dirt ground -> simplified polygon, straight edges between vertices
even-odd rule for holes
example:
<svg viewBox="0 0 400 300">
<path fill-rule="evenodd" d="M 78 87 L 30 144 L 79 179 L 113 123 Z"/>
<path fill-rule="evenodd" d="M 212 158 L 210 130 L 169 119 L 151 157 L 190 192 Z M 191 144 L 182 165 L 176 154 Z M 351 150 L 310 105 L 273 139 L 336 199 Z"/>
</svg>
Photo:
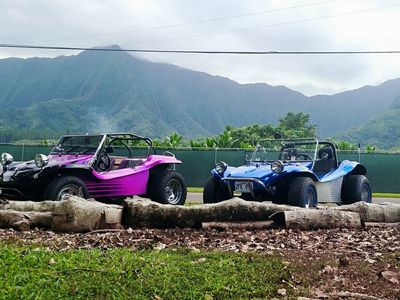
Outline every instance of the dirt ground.
<svg viewBox="0 0 400 300">
<path fill-rule="evenodd" d="M 383 229 L 379 228 L 371 228 L 363 230 L 336 229 L 332 230 L 304 231 L 297 231 L 280 229 L 252 231 L 230 230 L 221 231 L 215 230 L 171 229 L 166 230 L 148 229 L 130 229 L 108 232 L 94 232 L 83 234 L 60 234 L 49 231 L 36 230 L 20 232 L 9 229 L 0 231 L 0 240 L 5 243 L 38 245 L 64 251 L 70 249 L 79 249 L 125 247 L 135 250 L 146 249 L 159 249 L 185 247 L 194 251 L 211 250 L 241 252 L 255 252 L 268 256 L 279 256 L 294 270 L 291 282 L 287 282 L 287 296 L 286 291 L 282 291 L 282 297 L 303 296 L 319 299 L 377 299 L 372 296 L 385 299 L 400 299 L 400 227 Z"/>
</svg>

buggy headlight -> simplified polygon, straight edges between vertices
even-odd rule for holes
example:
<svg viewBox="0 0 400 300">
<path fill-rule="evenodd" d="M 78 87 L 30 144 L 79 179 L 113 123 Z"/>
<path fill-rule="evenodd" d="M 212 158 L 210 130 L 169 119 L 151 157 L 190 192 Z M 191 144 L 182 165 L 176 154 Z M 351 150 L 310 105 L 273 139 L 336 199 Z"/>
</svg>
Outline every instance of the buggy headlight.
<svg viewBox="0 0 400 300">
<path fill-rule="evenodd" d="M 7 165 L 12 163 L 13 161 L 13 156 L 11 154 L 7 153 L 2 153 L 1 156 L 1 164 L 3 165 Z"/>
<path fill-rule="evenodd" d="M 217 162 L 215 167 L 216 171 L 220 174 L 222 174 L 226 171 L 227 167 L 227 164 L 225 162 L 221 161 L 219 162 Z"/>
<path fill-rule="evenodd" d="M 283 162 L 279 160 L 275 161 L 271 164 L 271 170 L 276 173 L 278 173 L 278 174 L 282 172 L 284 168 Z"/>
<path fill-rule="evenodd" d="M 41 168 L 47 165 L 49 161 L 48 157 L 45 155 L 41 154 L 37 154 L 35 157 L 35 163 L 38 168 Z"/>
</svg>

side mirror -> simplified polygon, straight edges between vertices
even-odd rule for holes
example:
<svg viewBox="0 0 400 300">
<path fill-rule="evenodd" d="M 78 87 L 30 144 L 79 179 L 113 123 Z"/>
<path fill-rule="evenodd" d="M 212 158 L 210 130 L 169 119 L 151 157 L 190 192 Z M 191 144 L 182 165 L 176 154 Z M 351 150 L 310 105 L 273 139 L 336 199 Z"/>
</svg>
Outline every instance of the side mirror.
<svg viewBox="0 0 400 300">
<path fill-rule="evenodd" d="M 106 148 L 106 153 L 109 154 L 114 153 L 114 148 L 111 146 L 110 146 Z"/>
</svg>

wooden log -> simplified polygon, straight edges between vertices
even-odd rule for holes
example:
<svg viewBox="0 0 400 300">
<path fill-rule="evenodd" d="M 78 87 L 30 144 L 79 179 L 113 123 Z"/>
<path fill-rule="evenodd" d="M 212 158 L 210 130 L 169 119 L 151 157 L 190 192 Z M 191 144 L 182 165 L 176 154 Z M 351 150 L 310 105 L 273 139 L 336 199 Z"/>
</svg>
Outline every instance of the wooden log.
<svg viewBox="0 0 400 300">
<path fill-rule="evenodd" d="M 5 228 L 10 227 L 21 230 L 26 230 L 38 227 L 63 232 L 86 232 L 99 229 L 122 228 L 121 222 L 123 209 L 122 206 L 106 204 L 94 201 L 88 201 L 84 199 L 76 197 L 72 197 L 63 201 L 50 201 L 36 202 L 28 201 L 24 202 L 10 201 L 1 205 L 0 210 L 0 227 Z"/>
<path fill-rule="evenodd" d="M 146 199 L 125 200 L 125 204 L 123 220 L 123 224 L 129 227 L 136 228 L 144 227 L 149 228 L 173 228 L 178 227 L 182 228 L 186 227 L 197 228 L 201 228 L 203 222 L 228 222 L 251 221 L 267 221 L 272 214 L 282 211 L 302 210 L 302 208 L 285 205 L 279 205 L 268 202 L 256 202 L 248 201 L 238 198 L 233 199 L 214 204 L 209 204 L 189 206 L 176 206 L 159 204 Z"/>
<path fill-rule="evenodd" d="M 396 204 L 387 203 L 383 204 L 377 204 L 362 202 L 358 202 L 350 205 L 345 205 L 332 208 L 335 210 L 354 212 L 359 213 L 361 218 L 361 222 L 374 222 L 393 223 L 400 222 L 400 205 Z"/>
<path fill-rule="evenodd" d="M 203 222 L 202 224 L 202 228 L 207 230 L 211 229 L 222 230 L 231 230 L 235 229 L 244 230 L 256 230 L 271 229 L 273 226 L 273 221 L 254 221 L 250 222 Z"/>
<path fill-rule="evenodd" d="M 365 222 L 364 225 L 365 228 L 395 228 L 400 229 L 400 222 L 394 223 L 387 223 L 369 222 Z"/>
<path fill-rule="evenodd" d="M 25 212 L 10 210 L 0 210 L 0 228 L 13 228 L 21 231 L 26 230 L 37 227 L 49 229 L 52 227 L 53 221 L 51 212 Z"/>
<path fill-rule="evenodd" d="M 52 212 L 54 223 L 52 228 L 54 231 L 71 232 L 87 232 L 93 230 L 109 228 L 115 228 L 122 227 L 121 223 L 122 215 L 122 207 L 117 205 L 106 204 L 94 201 L 87 201 L 81 198 L 75 197 L 71 197 L 64 201 L 60 201 L 54 208 Z"/>
<path fill-rule="evenodd" d="M 0 210 L 6 210 L 25 211 L 46 212 L 53 211 L 56 206 L 60 203 L 56 201 L 6 201 L 0 205 Z"/>
<path fill-rule="evenodd" d="M 276 212 L 271 218 L 277 225 L 281 225 L 288 229 L 311 230 L 319 229 L 342 228 L 361 228 L 362 226 L 360 216 L 358 213 L 352 212 L 333 210 L 327 210 L 306 209 L 304 210 Z"/>
</svg>

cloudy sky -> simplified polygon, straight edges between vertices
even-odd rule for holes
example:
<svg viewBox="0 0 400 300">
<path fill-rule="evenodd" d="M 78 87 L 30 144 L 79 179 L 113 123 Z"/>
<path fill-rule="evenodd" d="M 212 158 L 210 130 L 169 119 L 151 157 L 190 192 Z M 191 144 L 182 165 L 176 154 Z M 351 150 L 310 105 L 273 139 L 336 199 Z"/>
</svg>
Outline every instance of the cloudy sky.
<svg viewBox="0 0 400 300">
<path fill-rule="evenodd" d="M 400 40 L 398 32 L 400 25 L 400 1 L 388 0 L 299 0 L 295 1 L 273 0 L 249 0 L 245 1 L 231 0 L 160 0 L 156 1 L 142 0 L 0 0 L 0 44 L 28 44 L 58 46 L 91 47 L 118 44 L 121 48 L 250 51 L 341 51 L 400 50 Z M 321 55 L 305 56 L 286 55 L 276 56 L 256 56 L 169 54 L 139 54 L 150 60 L 171 63 L 185 67 L 227 77 L 242 83 L 264 82 L 273 85 L 284 85 L 308 95 L 321 94 L 330 94 L 367 85 L 375 85 L 400 76 L 400 54 L 382 55 L 347 55 L 325 56 Z M 71 55 L 77 52 L 66 51 L 5 49 L 0 48 L 0 58 L 17 57 Z"/>
</svg>

